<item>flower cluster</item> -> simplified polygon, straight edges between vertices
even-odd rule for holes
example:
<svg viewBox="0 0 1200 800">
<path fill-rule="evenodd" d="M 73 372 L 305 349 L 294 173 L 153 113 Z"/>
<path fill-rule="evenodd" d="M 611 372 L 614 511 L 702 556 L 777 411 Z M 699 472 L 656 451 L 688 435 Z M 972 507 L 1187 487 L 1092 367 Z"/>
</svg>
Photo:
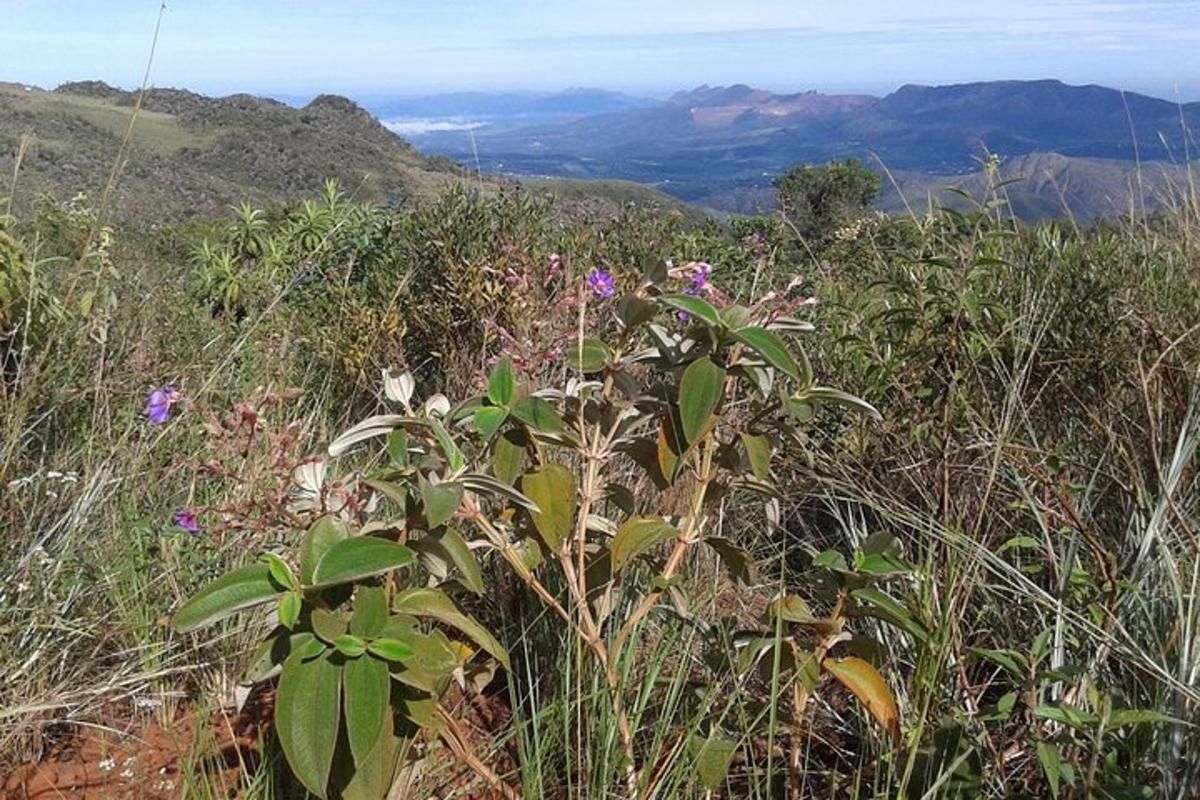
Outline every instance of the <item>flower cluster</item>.
<svg viewBox="0 0 1200 800">
<path fill-rule="evenodd" d="M 157 388 L 151 391 L 147 398 L 146 405 L 146 412 L 150 422 L 155 425 L 165 424 L 170 418 L 170 409 L 180 398 L 179 392 L 173 387 L 168 385 Z"/>
<path fill-rule="evenodd" d="M 613 276 L 603 269 L 594 269 L 587 277 L 587 282 L 595 299 L 610 299 L 615 293 L 615 282 Z"/>
</svg>

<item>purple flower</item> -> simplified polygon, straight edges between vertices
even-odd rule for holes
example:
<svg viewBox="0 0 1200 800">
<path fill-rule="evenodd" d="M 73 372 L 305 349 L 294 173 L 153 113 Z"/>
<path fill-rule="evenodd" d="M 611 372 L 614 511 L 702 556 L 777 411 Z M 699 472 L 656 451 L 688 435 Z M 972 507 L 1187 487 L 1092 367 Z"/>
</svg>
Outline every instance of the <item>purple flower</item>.
<svg viewBox="0 0 1200 800">
<path fill-rule="evenodd" d="M 601 269 L 596 269 L 587 275 L 587 282 L 591 289 L 594 297 L 597 299 L 607 299 L 612 297 L 615 293 L 615 283 L 612 275 L 606 271 Z"/>
<path fill-rule="evenodd" d="M 147 398 L 146 410 L 150 423 L 160 425 L 168 421 L 170 417 L 170 406 L 178 400 L 179 395 L 176 389 L 170 386 L 164 386 L 152 391 Z"/>
<path fill-rule="evenodd" d="M 174 518 L 175 525 L 190 534 L 195 535 L 200 532 L 200 526 L 193 511 L 189 510 L 184 510 L 177 513 Z"/>
</svg>

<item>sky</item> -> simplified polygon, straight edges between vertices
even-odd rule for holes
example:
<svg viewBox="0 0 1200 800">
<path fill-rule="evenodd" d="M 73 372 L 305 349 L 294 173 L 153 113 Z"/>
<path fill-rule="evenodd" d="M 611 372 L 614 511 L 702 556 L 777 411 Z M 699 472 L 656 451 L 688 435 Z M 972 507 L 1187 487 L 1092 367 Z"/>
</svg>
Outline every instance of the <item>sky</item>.
<svg viewBox="0 0 1200 800">
<path fill-rule="evenodd" d="M 886 93 L 905 83 L 939 84 L 980 80 L 1057 78 L 1072 83 L 1098 83 L 1173 99 L 1200 100 L 1200 0 L 767 0 L 406 0 L 167 0 L 150 83 L 216 94 L 239 92 L 304 97 L 324 91 L 351 95 L 410 95 L 459 90 L 554 90 L 585 85 L 656 96 L 702 84 L 746 83 L 771 90 Z M 0 79 L 51 87 L 67 80 L 100 79 L 129 89 L 141 84 L 161 3 L 157 0 L 0 0 Z"/>
</svg>

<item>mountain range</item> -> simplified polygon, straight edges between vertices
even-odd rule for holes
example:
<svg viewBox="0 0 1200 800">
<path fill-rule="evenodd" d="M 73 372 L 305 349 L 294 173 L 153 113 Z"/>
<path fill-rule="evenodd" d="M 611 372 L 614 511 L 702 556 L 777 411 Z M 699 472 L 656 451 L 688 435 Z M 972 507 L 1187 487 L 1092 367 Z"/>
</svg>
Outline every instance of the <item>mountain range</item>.
<svg viewBox="0 0 1200 800">
<path fill-rule="evenodd" d="M 428 199 L 458 183 L 491 194 L 515 182 L 508 178 L 478 174 L 447 158 L 424 155 L 353 100 L 334 95 L 320 95 L 298 108 L 278 101 L 242 94 L 216 99 L 180 89 L 151 89 L 145 93 L 110 209 L 119 217 L 157 223 L 228 215 L 229 206 L 245 201 L 269 207 L 318 196 L 326 179 L 333 178 L 356 200 L 405 205 Z M 80 192 L 99 198 L 110 176 L 138 96 L 95 80 L 64 84 L 50 91 L 13 83 L 0 83 L 0 175 L 11 176 L 16 206 L 28 207 L 42 194 L 65 200 Z M 671 208 L 695 216 L 697 211 L 648 187 L 626 182 L 539 181 L 531 188 L 591 211 L 633 203 Z M 7 181 L 0 196 L 9 195 Z"/>
<path fill-rule="evenodd" d="M 986 82 L 943 86 L 907 85 L 883 97 L 859 94 L 775 93 L 747 86 L 699 87 L 657 103 L 604 113 L 540 119 L 497 119 L 470 131 L 435 131 L 411 137 L 422 150 L 476 163 L 486 171 L 584 178 L 620 178 L 651 184 L 688 202 L 723 211 L 748 211 L 771 203 L 770 179 L 794 164 L 857 156 L 888 176 L 885 206 L 923 197 L 938 186 L 971 183 L 984 153 L 996 153 L 1012 161 L 1006 171 L 1020 177 L 1051 166 L 1055 180 L 1037 180 L 1013 191 L 1034 193 L 1023 206 L 1038 215 L 1068 213 L 1086 216 L 1105 212 L 1131 198 L 1108 196 L 1128 186 L 1131 170 L 1151 193 L 1182 177 L 1181 168 L 1196 147 L 1191 135 L 1200 123 L 1200 103 L 1177 103 L 1100 86 L 1071 86 L 1055 80 Z M 1077 185 L 1077 190 L 1062 192 L 1062 183 Z"/>
</svg>

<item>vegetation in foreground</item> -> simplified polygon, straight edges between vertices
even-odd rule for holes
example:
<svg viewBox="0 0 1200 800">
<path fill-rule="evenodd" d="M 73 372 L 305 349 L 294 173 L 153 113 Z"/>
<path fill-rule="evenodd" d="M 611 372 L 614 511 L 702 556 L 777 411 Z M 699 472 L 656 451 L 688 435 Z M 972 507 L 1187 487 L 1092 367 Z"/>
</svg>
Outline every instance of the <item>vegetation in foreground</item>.
<svg viewBox="0 0 1200 800">
<path fill-rule="evenodd" d="M 393 797 L 498 794 L 529 797 L 1194 797 L 1200 785 L 1196 444 L 1200 441 L 1200 313 L 1193 204 L 1169 216 L 1095 226 L 1017 225 L 988 194 L 971 211 L 891 218 L 841 212 L 815 237 L 798 235 L 811 220 L 783 216 L 695 226 L 637 211 L 577 223 L 515 189 L 485 197 L 461 187 L 410 211 L 352 203 L 331 184 L 319 199 L 271 212 L 243 206 L 227 223 L 149 230 L 106 226 L 83 198 L 5 219 L 0 242 L 4 369 L 3 518 L 8 533 L 0 623 L 13 644 L 3 657 L 3 769 L 36 758 L 74 725 L 113 717 L 172 719 L 243 698 L 237 681 L 282 670 L 267 757 L 240 764 L 243 796 L 376 795 L 395 777 Z M 181 755 L 181 797 L 228 794 L 200 745 Z M 506 720 L 486 728 L 466 723 L 465 710 L 484 701 L 504 705 Z"/>
</svg>

